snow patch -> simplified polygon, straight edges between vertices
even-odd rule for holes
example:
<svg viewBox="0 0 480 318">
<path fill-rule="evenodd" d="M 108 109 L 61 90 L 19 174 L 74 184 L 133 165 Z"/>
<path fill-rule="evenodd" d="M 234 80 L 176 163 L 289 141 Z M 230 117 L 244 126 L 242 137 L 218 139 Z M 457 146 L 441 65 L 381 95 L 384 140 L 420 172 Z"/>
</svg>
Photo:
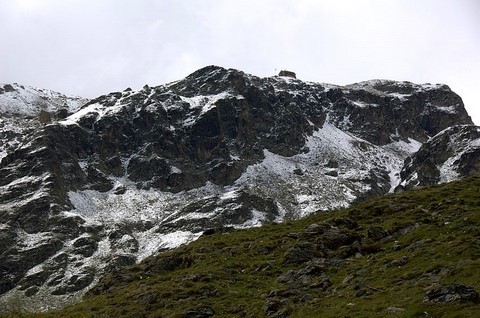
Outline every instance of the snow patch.
<svg viewBox="0 0 480 318">
<path fill-rule="evenodd" d="M 54 91 L 27 86 L 25 86 L 14 83 L 15 84 L 0 84 L 0 88 L 4 89 L 9 85 L 14 90 L 5 90 L 0 96 L 0 113 L 13 114 L 34 117 L 38 116 L 41 110 L 50 112 L 54 112 L 60 109 L 65 108 L 71 113 L 76 111 L 89 100 L 78 96 L 68 95 L 62 94 Z"/>
<path fill-rule="evenodd" d="M 201 114 L 208 112 L 211 109 L 215 107 L 215 103 L 219 100 L 228 98 L 232 96 L 229 92 L 223 92 L 215 95 L 201 95 L 192 97 L 188 97 L 180 96 L 181 99 L 189 104 L 191 108 L 196 109 L 201 109 Z"/>
<path fill-rule="evenodd" d="M 139 250 L 137 254 L 137 263 L 148 257 L 155 254 L 161 249 L 168 249 L 175 248 L 179 246 L 195 240 L 200 237 L 202 233 L 193 233 L 186 231 L 177 231 L 170 233 L 166 234 L 156 233 L 154 228 L 150 230 L 143 232 L 139 232 L 135 233 L 135 237 L 139 245 Z"/>
<path fill-rule="evenodd" d="M 239 229 L 243 228 L 258 227 L 262 226 L 265 221 L 266 221 L 266 217 L 265 213 L 254 209 L 254 210 L 251 211 L 251 219 L 246 221 L 242 224 L 238 225 L 237 224 L 229 225 Z"/>
<path fill-rule="evenodd" d="M 436 108 L 442 112 L 450 114 L 456 114 L 458 106 L 456 105 L 454 106 L 436 106 Z"/>
<path fill-rule="evenodd" d="M 346 207 L 356 200 L 358 196 L 372 190 L 368 183 L 371 178 L 370 171 L 384 171 L 389 178 L 384 180 L 380 179 L 381 186 L 388 186 L 392 191 L 398 184 L 399 180 L 398 176 L 406 157 L 410 155 L 412 151 L 421 145 L 417 141 L 401 142 L 381 147 L 367 142 L 339 129 L 326 121 L 322 128 L 314 131 L 313 135 L 308 137 L 305 146 L 310 152 L 287 157 L 276 154 L 268 150 L 264 150 L 264 158 L 262 162 L 248 167 L 242 176 L 235 182 L 235 186 L 242 186 L 251 193 L 258 193 L 262 196 L 275 198 L 279 206 L 290 207 L 282 217 L 287 219 L 302 217 L 317 211 L 323 211 Z M 329 162 L 333 160 L 338 167 L 330 167 Z M 329 178 L 325 175 L 332 175 L 336 173 L 337 177 Z"/>
<path fill-rule="evenodd" d="M 230 190 L 232 191 L 228 191 L 222 194 L 221 193 L 220 200 L 224 201 L 227 200 L 231 200 L 237 198 L 239 195 L 237 191 L 238 190 Z"/>
</svg>

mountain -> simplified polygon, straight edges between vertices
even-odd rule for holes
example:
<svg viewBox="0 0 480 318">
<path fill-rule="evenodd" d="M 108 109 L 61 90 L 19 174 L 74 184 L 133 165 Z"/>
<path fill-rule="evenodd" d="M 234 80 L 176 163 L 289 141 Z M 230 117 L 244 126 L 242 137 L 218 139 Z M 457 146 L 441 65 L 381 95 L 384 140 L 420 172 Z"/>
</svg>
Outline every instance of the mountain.
<svg viewBox="0 0 480 318">
<path fill-rule="evenodd" d="M 378 197 L 344 210 L 315 214 L 300 220 L 247 229 L 209 232 L 191 244 L 148 258 L 134 266 L 110 273 L 91 289 L 81 303 L 44 315 L 18 315 L 25 317 L 277 317 L 478 317 L 480 306 L 479 296 L 480 250 L 478 231 L 480 227 L 479 201 L 480 178 L 476 176 L 445 184 Z"/>
<path fill-rule="evenodd" d="M 0 84 L 0 160 L 8 154 L 13 151 L 29 139 L 31 134 L 43 124 L 54 119 L 64 118 L 77 110 L 88 101 L 87 99 L 63 94 L 48 90 L 15 84 Z"/>
<path fill-rule="evenodd" d="M 457 155 L 455 145 L 444 151 L 445 143 L 429 143 L 437 136 L 454 134 L 456 124 L 475 130 L 459 96 L 445 85 L 417 84 L 384 80 L 375 80 L 344 86 L 308 82 L 281 76 L 261 78 L 232 69 L 210 66 L 199 70 L 179 81 L 160 86 L 112 93 L 89 101 L 78 99 L 85 105 L 68 107 L 73 99 L 66 96 L 51 100 L 39 108 L 42 116 L 15 127 L 30 130 L 19 139 L 7 137 L 2 148 L 4 155 L 0 163 L 0 246 L 1 303 L 6 307 L 13 302 L 31 310 L 44 310 L 75 302 L 105 274 L 136 263 L 151 255 L 196 239 L 206 230 L 249 227 L 301 218 L 313 213 L 346 207 L 369 198 L 392 192 L 397 188 L 423 185 L 411 181 L 414 174 L 421 176 L 424 169 L 420 151 L 442 153 L 455 173 L 449 180 L 468 174 L 475 169 L 468 166 L 472 161 L 464 160 L 467 169 L 458 169 L 456 160 L 448 159 Z M 1 111 L 13 118 L 25 118 L 36 114 L 13 110 L 24 106 L 9 104 L 10 97 Z M 458 140 L 471 145 L 474 153 L 474 134 L 459 135 Z M 3 86 L 4 94 L 27 94 L 18 88 Z"/>
</svg>

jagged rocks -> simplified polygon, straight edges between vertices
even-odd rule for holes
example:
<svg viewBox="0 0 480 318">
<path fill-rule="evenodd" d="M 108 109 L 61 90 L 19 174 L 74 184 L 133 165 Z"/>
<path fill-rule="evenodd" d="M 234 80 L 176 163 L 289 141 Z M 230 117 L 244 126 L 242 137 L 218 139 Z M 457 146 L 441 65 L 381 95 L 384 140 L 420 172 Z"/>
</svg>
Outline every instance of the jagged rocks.
<svg viewBox="0 0 480 318">
<path fill-rule="evenodd" d="M 286 251 L 284 257 L 285 263 L 290 264 L 300 264 L 311 260 L 316 257 L 320 257 L 324 255 L 320 249 L 314 244 L 310 242 L 304 241 L 298 243 L 294 245 Z"/>
<path fill-rule="evenodd" d="M 348 229 L 349 228 L 331 226 L 331 225 L 327 223 L 319 224 L 314 223 L 309 226 L 301 233 L 301 237 L 305 238 L 313 242 L 318 245 L 330 250 L 335 250 L 342 246 L 350 245 L 360 240 L 361 238 L 358 234 Z M 352 225 L 347 223 L 347 227 Z M 339 220 L 339 224 L 341 224 Z"/>
<path fill-rule="evenodd" d="M 181 316 L 183 318 L 207 318 L 212 317 L 215 315 L 215 311 L 209 306 L 204 306 L 200 305 L 196 307 L 188 310 L 184 312 Z"/>
<path fill-rule="evenodd" d="M 74 241 L 73 245 L 75 248 L 75 253 L 78 253 L 85 257 L 89 257 L 90 256 L 97 250 L 98 246 L 98 241 L 95 239 L 91 237 L 81 237 Z"/>
<path fill-rule="evenodd" d="M 73 275 L 67 280 L 63 283 L 58 284 L 55 289 L 50 293 L 53 295 L 63 295 L 81 290 L 85 288 L 91 284 L 95 277 L 94 273 L 96 269 L 92 268 L 85 267 L 82 271 L 78 273 Z"/>
<path fill-rule="evenodd" d="M 14 92 L 16 91 L 14 87 L 13 86 L 9 84 L 5 84 L 3 87 L 2 92 L 2 94 L 6 92 L 8 93 L 9 92 Z"/>
<path fill-rule="evenodd" d="M 268 299 L 265 303 L 264 308 L 263 308 L 266 315 L 269 316 L 281 318 L 285 318 L 289 316 L 290 315 L 290 311 L 288 307 L 289 302 L 285 299 Z"/>
<path fill-rule="evenodd" d="M 480 145 L 477 143 L 480 138 L 480 131 L 478 127 L 474 126 L 455 126 L 441 132 L 423 145 L 415 155 L 405 161 L 405 165 L 401 172 L 402 181 L 400 186 L 404 189 L 408 189 L 418 186 L 426 186 L 436 184 L 442 182 L 448 182 L 460 177 L 477 174 L 480 170 Z"/>
<path fill-rule="evenodd" d="M 475 302 L 479 302 L 479 295 L 477 291 L 472 287 L 467 285 L 459 284 L 451 284 L 449 285 L 442 285 L 433 287 L 427 291 L 424 298 L 424 302 L 449 303 L 456 303 Z"/>
<path fill-rule="evenodd" d="M 463 107 L 462 99 L 457 95 L 452 93 L 449 87 L 445 85 L 419 85 L 407 82 L 397 82 L 385 80 L 376 80 L 353 84 L 346 87 L 352 89 L 344 91 L 343 96 L 335 101 L 338 111 L 347 111 L 350 115 L 349 126 L 344 127 L 361 135 L 362 138 L 375 144 L 385 144 L 393 141 L 391 136 L 403 136 L 407 135 L 411 138 L 423 142 L 427 141 L 429 136 L 435 135 L 447 127 L 460 124 L 459 122 L 472 124 L 471 119 Z M 363 118 L 370 118 L 366 123 Z"/>
<path fill-rule="evenodd" d="M 367 229 L 367 237 L 371 240 L 375 242 L 379 241 L 389 236 L 390 234 L 385 230 L 381 227 L 376 226 L 372 226 Z"/>
</svg>

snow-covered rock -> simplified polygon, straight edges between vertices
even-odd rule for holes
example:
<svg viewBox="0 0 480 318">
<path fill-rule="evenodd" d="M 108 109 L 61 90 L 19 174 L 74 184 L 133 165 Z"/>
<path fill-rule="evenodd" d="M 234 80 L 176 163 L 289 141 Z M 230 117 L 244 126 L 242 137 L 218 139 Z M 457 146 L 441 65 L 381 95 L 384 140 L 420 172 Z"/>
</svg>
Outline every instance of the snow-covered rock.
<svg viewBox="0 0 480 318">
<path fill-rule="evenodd" d="M 42 125 L 75 112 L 84 104 L 88 101 L 88 99 L 63 94 L 49 90 L 20 85 L 15 83 L 13 84 L 0 84 L 0 160 L 28 140 Z"/>
<path fill-rule="evenodd" d="M 44 89 L 21 85 L 15 83 L 13 84 L 0 84 L 0 114 L 13 114 L 22 115 L 26 117 L 37 117 L 40 113 L 40 111 L 55 112 L 61 109 L 66 109 L 68 113 L 72 113 L 76 111 L 89 100 L 87 99 L 71 95 L 67 95 L 50 90 Z"/>
<path fill-rule="evenodd" d="M 480 173 L 480 127 L 469 125 L 460 125 L 447 128 L 433 137 L 427 142 L 423 144 L 421 148 L 408 159 L 401 173 L 401 179 L 400 188 L 404 189 L 408 189 L 419 186 L 425 186 L 448 182 L 467 176 Z"/>
</svg>

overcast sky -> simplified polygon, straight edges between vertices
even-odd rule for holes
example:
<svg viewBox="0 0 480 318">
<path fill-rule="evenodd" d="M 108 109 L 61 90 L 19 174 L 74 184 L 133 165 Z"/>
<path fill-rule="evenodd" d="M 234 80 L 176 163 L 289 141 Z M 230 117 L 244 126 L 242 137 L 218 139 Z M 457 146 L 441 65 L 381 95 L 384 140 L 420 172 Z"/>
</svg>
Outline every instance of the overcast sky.
<svg viewBox="0 0 480 318">
<path fill-rule="evenodd" d="M 480 124 L 480 1 L 474 0 L 231 0 L 0 0 L 0 83 L 14 82 L 92 98 L 105 93 L 122 90 L 128 87 L 138 89 L 147 84 L 154 86 L 180 79 L 199 68 L 212 64 L 239 69 L 258 76 L 272 76 L 281 69 L 295 70 L 299 79 L 341 85 L 376 78 L 411 81 L 418 83 L 446 83 L 463 98 L 466 108 L 476 124 Z"/>
</svg>

